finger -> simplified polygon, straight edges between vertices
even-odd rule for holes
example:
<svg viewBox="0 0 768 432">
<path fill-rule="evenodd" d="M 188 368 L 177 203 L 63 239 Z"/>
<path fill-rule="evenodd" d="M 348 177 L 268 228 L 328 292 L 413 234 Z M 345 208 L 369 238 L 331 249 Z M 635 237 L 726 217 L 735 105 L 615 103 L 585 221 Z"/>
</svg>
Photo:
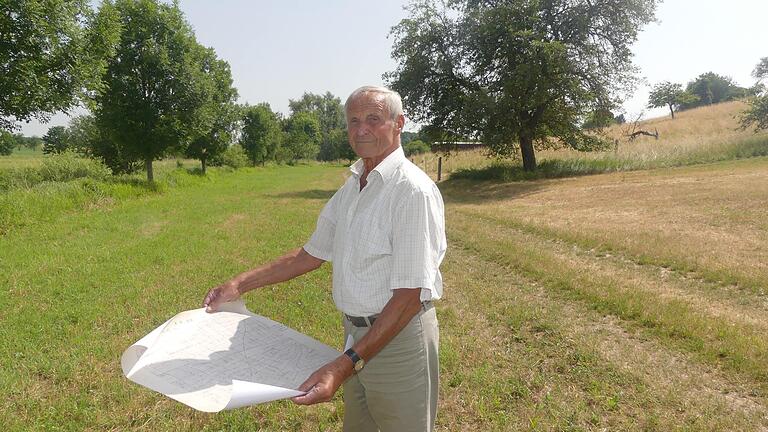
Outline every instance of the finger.
<svg viewBox="0 0 768 432">
<path fill-rule="evenodd" d="M 321 395 L 318 387 L 312 387 L 305 395 L 292 398 L 293 402 L 299 405 L 311 405 L 317 403 L 322 402 L 322 395 Z"/>
<path fill-rule="evenodd" d="M 318 381 L 315 376 L 315 374 L 312 374 L 306 381 L 301 384 L 298 388 L 299 391 L 308 392 L 316 385 Z"/>
<path fill-rule="evenodd" d="M 205 307 L 207 312 L 212 312 L 216 310 L 218 306 L 219 294 L 218 289 L 212 289 L 206 296 L 203 303 L 203 307 Z"/>
</svg>

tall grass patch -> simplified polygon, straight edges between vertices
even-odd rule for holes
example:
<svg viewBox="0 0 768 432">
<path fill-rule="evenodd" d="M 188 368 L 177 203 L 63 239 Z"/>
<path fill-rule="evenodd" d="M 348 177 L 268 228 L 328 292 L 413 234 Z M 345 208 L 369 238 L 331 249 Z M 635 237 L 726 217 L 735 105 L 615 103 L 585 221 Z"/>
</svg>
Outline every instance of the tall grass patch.
<svg viewBox="0 0 768 432">
<path fill-rule="evenodd" d="M 84 159 L 64 157 L 46 159 L 39 168 L 25 168 L 13 170 L 0 170 L 0 180 L 8 188 L 0 190 L 0 236 L 14 229 L 30 225 L 51 223 L 64 214 L 72 211 L 104 208 L 124 200 L 163 192 L 171 188 L 187 187 L 213 181 L 219 176 L 228 174 L 231 169 L 211 169 L 207 176 L 196 175 L 193 169 L 189 170 L 181 168 L 162 171 L 156 182 L 150 183 L 137 176 L 112 176 L 104 166 L 96 162 Z"/>
</svg>

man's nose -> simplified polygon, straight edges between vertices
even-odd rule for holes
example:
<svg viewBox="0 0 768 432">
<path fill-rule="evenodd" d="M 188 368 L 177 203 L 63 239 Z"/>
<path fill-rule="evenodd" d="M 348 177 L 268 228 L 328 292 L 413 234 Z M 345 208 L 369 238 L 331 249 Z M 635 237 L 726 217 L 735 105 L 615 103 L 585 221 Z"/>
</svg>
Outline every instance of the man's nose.
<svg viewBox="0 0 768 432">
<path fill-rule="evenodd" d="M 361 137 L 366 135 L 370 132 L 369 131 L 367 127 L 368 126 L 362 125 L 355 129 L 355 136 Z"/>
</svg>

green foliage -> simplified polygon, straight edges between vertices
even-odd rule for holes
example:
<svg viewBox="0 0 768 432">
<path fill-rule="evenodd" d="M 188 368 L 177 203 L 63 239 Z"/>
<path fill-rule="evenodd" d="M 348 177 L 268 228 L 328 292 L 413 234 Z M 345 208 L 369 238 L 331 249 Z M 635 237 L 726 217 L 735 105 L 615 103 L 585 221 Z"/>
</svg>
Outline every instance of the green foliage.
<svg viewBox="0 0 768 432">
<path fill-rule="evenodd" d="M 753 77 L 758 80 L 755 86 L 755 94 L 748 100 L 749 105 L 748 109 L 743 112 L 740 117 L 740 126 L 742 130 L 754 126 L 755 133 L 761 130 L 768 130 L 768 95 L 765 91 L 762 81 L 768 78 L 768 57 L 763 57 L 752 72 Z"/>
<path fill-rule="evenodd" d="M 100 75 L 114 35 L 114 26 L 102 16 L 94 15 L 85 0 L 7 0 L 0 7 L 0 32 L 4 41 L 0 44 L 0 64 L 2 68 L 0 75 L 0 94 L 5 95 L 0 100 L 0 129 L 13 129 L 18 121 L 27 121 L 34 118 L 46 121 L 53 112 L 70 109 L 75 104 L 84 91 L 98 88 Z"/>
<path fill-rule="evenodd" d="M 44 146 L 43 144 L 43 153 L 48 154 L 57 154 L 65 152 L 69 149 L 69 140 L 67 131 L 64 126 L 52 126 L 43 137 Z"/>
<path fill-rule="evenodd" d="M 206 162 L 227 149 L 231 142 L 237 119 L 239 113 L 235 104 L 237 97 L 237 92 L 234 88 L 229 63 L 217 58 L 214 50 L 195 44 L 193 50 L 194 60 L 198 67 L 194 75 L 195 98 L 197 105 L 194 127 L 190 140 L 185 149 L 185 154 L 191 158 L 200 159 L 202 166 L 202 172 L 206 173 Z"/>
<path fill-rule="evenodd" d="M 87 177 L 98 180 L 102 180 L 111 175 L 110 171 L 105 165 L 98 161 L 79 157 L 75 154 L 71 152 L 65 152 L 44 159 L 38 170 L 42 181 L 59 182 L 64 182 L 79 178 Z"/>
<path fill-rule="evenodd" d="M 289 100 L 289 105 L 292 115 L 302 112 L 314 113 L 319 122 L 321 130 L 325 133 L 334 129 L 346 129 L 346 124 L 344 114 L 344 109 L 340 99 L 329 92 L 322 95 L 305 92 L 300 100 Z"/>
<path fill-rule="evenodd" d="M 275 155 L 281 144 L 283 136 L 278 115 L 272 111 L 268 103 L 263 103 L 255 106 L 248 106 L 244 108 L 242 135 L 241 134 L 240 143 L 254 166 L 258 163 L 263 164 L 268 160 L 275 159 Z"/>
<path fill-rule="evenodd" d="M 616 118 L 610 110 L 606 109 L 598 109 L 589 114 L 584 121 L 582 125 L 582 129 L 594 129 L 606 127 L 616 123 Z"/>
<path fill-rule="evenodd" d="M 105 133 L 98 125 L 94 116 L 90 115 L 84 115 L 72 118 L 67 129 L 68 139 L 72 150 L 86 157 L 97 159 L 109 167 L 114 174 L 128 174 L 136 172 L 140 165 L 135 159 L 126 153 L 126 149 L 120 146 Z"/>
<path fill-rule="evenodd" d="M 199 109 L 205 100 L 200 91 L 201 82 L 200 51 L 191 29 L 177 3 L 167 4 L 154 0 L 117 0 L 114 5 L 121 26 L 121 30 L 115 56 L 110 58 L 103 78 L 104 86 L 95 96 L 95 114 L 99 128 L 120 148 L 125 159 L 144 161 L 148 180 L 153 181 L 152 162 L 165 155 L 172 149 L 177 149 L 190 138 L 205 131 L 201 124 Z"/>
<path fill-rule="evenodd" d="M 0 156 L 6 156 L 12 154 L 13 150 L 17 145 L 15 138 L 11 133 L 4 130 L 0 129 Z"/>
<path fill-rule="evenodd" d="M 212 161 L 217 165 L 226 166 L 236 169 L 246 167 L 249 163 L 248 155 L 241 145 L 236 144 L 229 147 Z"/>
<path fill-rule="evenodd" d="M 749 106 L 741 116 L 740 118 L 741 128 L 744 129 L 754 126 L 755 133 L 761 130 L 768 130 L 768 94 L 751 98 L 749 101 Z"/>
<path fill-rule="evenodd" d="M 669 107 L 673 119 L 675 111 L 682 105 L 689 105 L 698 101 L 698 96 L 683 90 L 681 84 L 666 81 L 655 85 L 650 92 L 648 106 L 649 108 L 660 107 Z"/>
<path fill-rule="evenodd" d="M 429 152 L 432 148 L 428 144 L 420 140 L 413 140 L 403 145 L 403 149 L 406 156 L 409 157 L 415 155 Z"/>
<path fill-rule="evenodd" d="M 734 82 L 732 78 L 716 74 L 713 72 L 706 72 L 687 84 L 686 91 L 698 99 L 691 98 L 680 104 L 680 109 L 688 109 L 696 107 L 734 100 L 746 96 L 747 89 L 737 86 Z"/>
<path fill-rule="evenodd" d="M 768 79 L 768 57 L 763 57 L 752 72 L 752 76 L 760 82 L 760 81 Z"/>
<path fill-rule="evenodd" d="M 23 147 L 35 151 L 42 147 L 44 143 L 41 138 L 37 136 L 27 137 L 20 134 L 15 134 L 14 139 L 18 148 L 22 148 Z"/>
<path fill-rule="evenodd" d="M 322 137 L 318 155 L 318 159 L 327 161 L 341 159 L 352 159 L 356 156 L 347 143 L 346 136 L 346 124 L 343 106 L 340 99 L 328 91 L 323 95 L 304 93 L 301 99 L 288 101 L 292 115 L 303 112 L 314 114 L 319 122 Z"/>
<path fill-rule="evenodd" d="M 652 20 L 657 0 L 610 0 L 481 2 L 474 0 L 446 2 L 428 0 L 411 3 L 409 16 L 392 29 L 395 39 L 392 56 L 398 63 L 397 70 L 385 75 L 391 86 L 403 95 L 406 107 L 416 121 L 484 142 L 496 155 L 510 156 L 520 149 L 526 170 L 536 169 L 534 142 L 545 144 L 554 137 L 563 145 L 585 150 L 595 141 L 580 130 L 578 120 L 598 108 L 615 106 L 618 92 L 634 78 L 630 49 L 642 25 Z"/>
<path fill-rule="evenodd" d="M 418 133 L 414 132 L 410 132 L 404 131 L 402 132 L 401 133 L 401 144 L 404 145 L 419 138 L 418 137 Z"/>
<path fill-rule="evenodd" d="M 0 170 L 0 191 L 6 191 L 16 189 L 30 188 L 44 182 L 65 182 L 81 178 L 90 178 L 96 180 L 103 180 L 110 176 L 110 171 L 105 165 L 98 161 L 79 157 L 70 151 L 44 158 L 40 166 L 36 167 L 13 168 Z"/>
<path fill-rule="evenodd" d="M 286 130 L 287 136 L 284 148 L 289 152 L 287 153 L 289 160 L 294 161 L 301 159 L 313 159 L 317 156 L 322 138 L 321 127 L 319 121 L 314 113 L 301 111 L 294 114 L 287 121 Z"/>
<path fill-rule="evenodd" d="M 318 159 L 324 161 L 330 161 L 344 159 L 351 161 L 357 158 L 357 156 L 349 144 L 347 131 L 344 129 L 333 129 L 323 134 L 323 141 L 320 145 L 320 150 L 318 155 Z"/>
</svg>

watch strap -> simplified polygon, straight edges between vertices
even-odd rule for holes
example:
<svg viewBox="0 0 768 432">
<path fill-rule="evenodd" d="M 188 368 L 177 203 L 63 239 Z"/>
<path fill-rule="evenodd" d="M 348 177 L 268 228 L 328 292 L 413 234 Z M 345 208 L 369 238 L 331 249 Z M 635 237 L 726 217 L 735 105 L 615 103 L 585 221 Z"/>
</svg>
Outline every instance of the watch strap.
<svg viewBox="0 0 768 432">
<path fill-rule="evenodd" d="M 353 364 L 356 364 L 361 358 L 352 348 L 348 348 L 344 353 L 346 355 L 352 360 Z"/>
</svg>

